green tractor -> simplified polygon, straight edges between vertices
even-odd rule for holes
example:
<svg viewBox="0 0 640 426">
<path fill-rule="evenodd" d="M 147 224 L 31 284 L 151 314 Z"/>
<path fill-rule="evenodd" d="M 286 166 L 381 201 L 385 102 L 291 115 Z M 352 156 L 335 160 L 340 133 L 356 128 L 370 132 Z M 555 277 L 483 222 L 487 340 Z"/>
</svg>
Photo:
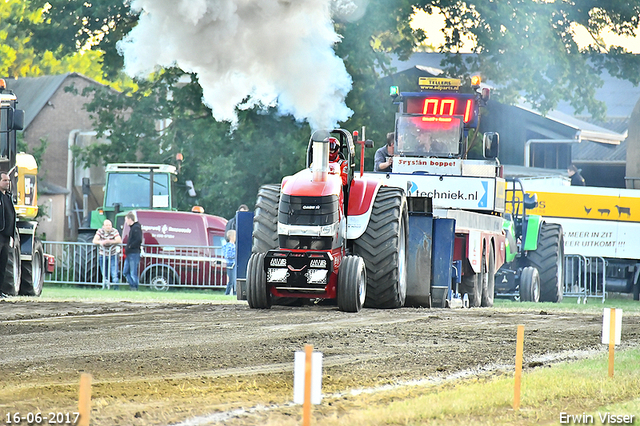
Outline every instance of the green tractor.
<svg viewBox="0 0 640 426">
<path fill-rule="evenodd" d="M 83 243 L 91 243 L 97 229 L 101 228 L 106 219 L 110 219 L 115 228 L 122 232 L 124 221 L 124 217 L 128 211 L 138 209 L 177 210 L 174 207 L 174 185 L 177 180 L 177 170 L 175 166 L 169 165 L 132 163 L 128 164 L 107 164 L 106 169 L 106 184 L 104 190 L 104 198 L 102 206 L 91 212 L 85 211 L 83 226 L 78 229 L 77 241 Z M 98 282 L 97 247 L 92 245 L 82 245 L 77 248 L 76 255 L 74 259 L 75 281 L 80 282 Z M 89 183 L 83 183 L 84 205 L 87 206 L 89 190 Z"/>
<path fill-rule="evenodd" d="M 537 196 L 525 193 L 521 179 L 507 179 L 506 198 L 509 212 L 504 214 L 504 228 L 506 235 L 506 261 L 496 274 L 495 291 L 497 297 L 509 297 L 530 302 L 559 302 L 563 299 L 564 277 L 564 243 L 562 225 L 545 222 L 541 216 L 528 214 L 527 210 L 535 208 L 537 204 Z"/>
</svg>

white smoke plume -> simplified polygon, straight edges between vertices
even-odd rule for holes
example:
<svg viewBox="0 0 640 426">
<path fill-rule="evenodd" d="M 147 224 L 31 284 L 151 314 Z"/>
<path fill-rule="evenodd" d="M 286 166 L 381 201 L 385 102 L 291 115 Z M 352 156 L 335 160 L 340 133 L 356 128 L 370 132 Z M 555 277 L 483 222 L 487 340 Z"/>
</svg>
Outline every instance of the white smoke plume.
<svg viewBox="0 0 640 426">
<path fill-rule="evenodd" d="M 203 90 L 203 101 L 212 111 L 214 117 L 220 121 L 237 122 L 236 108 L 249 108 L 255 105 L 270 106 L 277 105 L 280 112 L 293 115 L 298 121 L 307 120 L 313 129 L 334 127 L 338 122 L 347 120 L 353 112 L 343 102 L 353 83 L 341 59 L 334 54 L 333 46 L 340 41 L 333 27 L 332 12 L 343 14 L 346 9 L 353 16 L 358 6 L 347 0 L 134 0 L 131 8 L 141 12 L 139 23 L 120 43 L 118 47 L 125 60 L 125 70 L 131 76 L 145 77 L 158 66 L 166 67 L 176 65 L 185 71 L 195 73 Z"/>
</svg>

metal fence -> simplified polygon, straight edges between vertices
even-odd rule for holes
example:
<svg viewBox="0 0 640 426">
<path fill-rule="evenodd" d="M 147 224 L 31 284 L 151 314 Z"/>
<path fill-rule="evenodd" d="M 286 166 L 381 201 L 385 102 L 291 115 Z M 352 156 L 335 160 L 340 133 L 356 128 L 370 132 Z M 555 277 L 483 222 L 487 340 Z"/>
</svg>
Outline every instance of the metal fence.
<svg viewBox="0 0 640 426">
<path fill-rule="evenodd" d="M 580 255 L 565 255 L 565 278 L 564 295 L 570 297 L 577 297 L 577 303 L 587 303 L 588 298 L 600 298 L 604 304 L 606 293 L 606 262 L 604 258 L 600 257 L 587 257 Z"/>
<path fill-rule="evenodd" d="M 225 288 L 227 282 L 226 263 L 221 254 L 221 246 L 165 246 L 143 245 L 138 272 L 141 286 L 148 286 L 156 290 L 166 290 L 172 287 L 220 289 Z M 100 286 L 106 288 L 116 285 L 128 285 L 122 273 L 124 260 L 121 246 L 115 259 L 118 273 L 118 283 L 108 283 L 108 279 L 102 271 L 111 271 L 111 257 L 105 257 L 103 265 L 99 265 L 98 246 L 90 243 L 68 242 L 53 242 L 43 241 L 45 253 L 55 256 L 55 267 L 53 272 L 46 274 L 44 283 L 70 284 Z"/>
</svg>

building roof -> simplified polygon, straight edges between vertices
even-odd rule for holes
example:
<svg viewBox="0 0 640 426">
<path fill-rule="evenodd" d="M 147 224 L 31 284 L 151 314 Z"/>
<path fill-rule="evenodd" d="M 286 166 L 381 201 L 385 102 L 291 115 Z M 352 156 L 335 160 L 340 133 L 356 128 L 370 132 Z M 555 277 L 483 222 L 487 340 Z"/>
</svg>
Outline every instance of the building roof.
<svg viewBox="0 0 640 426">
<path fill-rule="evenodd" d="M 547 119 L 563 125 L 571 129 L 574 129 L 576 133 L 576 139 L 583 141 L 587 141 L 618 145 L 627 138 L 627 132 L 625 129 L 624 133 L 619 133 L 576 118 L 559 111 L 555 110 L 548 113 L 544 116 Z M 543 115 L 538 112 L 523 105 L 517 105 L 514 107 L 519 108 L 542 117 Z"/>
<path fill-rule="evenodd" d="M 25 116 L 24 129 L 27 129 L 30 124 L 47 104 L 51 98 L 64 83 L 68 77 L 79 77 L 87 80 L 95 84 L 99 83 L 87 77 L 77 73 L 64 73 L 66 74 L 36 77 L 6 78 L 7 88 L 13 91 L 17 95 L 20 108 L 25 110 Z"/>
</svg>

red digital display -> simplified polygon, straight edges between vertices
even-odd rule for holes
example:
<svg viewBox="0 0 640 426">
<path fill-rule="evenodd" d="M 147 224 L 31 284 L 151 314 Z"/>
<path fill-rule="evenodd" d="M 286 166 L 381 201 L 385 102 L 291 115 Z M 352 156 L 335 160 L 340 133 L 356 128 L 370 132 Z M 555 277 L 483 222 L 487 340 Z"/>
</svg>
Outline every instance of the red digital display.
<svg viewBox="0 0 640 426">
<path fill-rule="evenodd" d="M 465 124 L 469 124 L 476 121 L 477 109 L 474 95 L 467 94 L 460 94 L 454 95 L 450 94 L 434 95 L 426 97 L 408 97 L 406 104 L 406 113 L 446 117 L 453 116 L 462 116 Z"/>
</svg>

